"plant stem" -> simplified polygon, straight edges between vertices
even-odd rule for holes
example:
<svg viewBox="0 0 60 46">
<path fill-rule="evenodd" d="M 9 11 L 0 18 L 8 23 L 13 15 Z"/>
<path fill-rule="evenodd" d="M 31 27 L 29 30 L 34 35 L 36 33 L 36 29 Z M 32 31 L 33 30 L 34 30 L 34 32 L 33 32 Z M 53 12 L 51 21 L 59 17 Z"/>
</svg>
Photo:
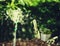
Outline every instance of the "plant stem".
<svg viewBox="0 0 60 46">
<path fill-rule="evenodd" d="M 15 23 L 15 29 L 13 34 L 14 36 L 13 42 L 13 46 L 16 46 L 16 35 L 17 27 L 17 23 Z"/>
<path fill-rule="evenodd" d="M 11 5 L 11 6 L 14 10 L 15 3 L 14 5 L 15 0 L 12 0 Z"/>
<path fill-rule="evenodd" d="M 12 0 L 11 5 L 14 4 L 15 0 Z"/>
</svg>

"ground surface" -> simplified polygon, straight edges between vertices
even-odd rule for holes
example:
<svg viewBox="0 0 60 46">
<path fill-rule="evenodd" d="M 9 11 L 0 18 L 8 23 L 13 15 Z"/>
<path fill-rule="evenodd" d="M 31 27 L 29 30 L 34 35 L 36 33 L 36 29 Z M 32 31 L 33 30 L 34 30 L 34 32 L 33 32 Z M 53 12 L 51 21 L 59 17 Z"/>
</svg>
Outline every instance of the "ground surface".
<svg viewBox="0 0 60 46">
<path fill-rule="evenodd" d="M 21 41 L 17 40 L 16 45 L 17 46 L 47 46 L 49 45 L 45 42 L 39 39 L 34 39 L 30 40 L 19 40 Z M 11 42 L 5 42 L 2 44 L 0 42 L 0 46 L 4 46 L 2 45 L 6 46 L 13 46 L 13 43 Z M 57 46 L 54 44 L 50 45 L 53 46 Z"/>
</svg>

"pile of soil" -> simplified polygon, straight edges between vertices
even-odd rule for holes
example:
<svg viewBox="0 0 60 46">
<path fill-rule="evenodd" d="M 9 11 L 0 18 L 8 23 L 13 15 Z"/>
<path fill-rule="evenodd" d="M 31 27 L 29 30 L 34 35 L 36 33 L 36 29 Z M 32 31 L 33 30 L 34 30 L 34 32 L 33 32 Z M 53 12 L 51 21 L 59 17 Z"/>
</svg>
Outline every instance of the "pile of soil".
<svg viewBox="0 0 60 46">
<path fill-rule="evenodd" d="M 16 46 L 48 46 L 48 44 L 46 42 L 39 39 L 33 39 L 29 40 L 17 40 L 16 42 Z M 13 46 L 13 43 L 11 42 L 4 42 L 6 43 L 1 44 L 0 45 L 1 46 L 3 46 L 3 45 L 4 44 L 4 46 L 8 46 Z M 58 45 L 52 44 L 49 46 L 56 46 Z"/>
</svg>

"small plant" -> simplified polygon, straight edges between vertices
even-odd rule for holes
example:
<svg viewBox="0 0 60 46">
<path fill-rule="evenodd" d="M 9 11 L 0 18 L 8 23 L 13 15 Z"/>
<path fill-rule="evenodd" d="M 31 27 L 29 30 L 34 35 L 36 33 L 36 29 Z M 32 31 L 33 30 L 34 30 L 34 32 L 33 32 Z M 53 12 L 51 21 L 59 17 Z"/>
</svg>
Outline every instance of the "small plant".
<svg viewBox="0 0 60 46">
<path fill-rule="evenodd" d="M 51 34 L 53 32 L 51 30 L 47 28 L 43 25 L 42 24 L 40 28 L 41 30 L 40 29 L 41 33 L 47 34 Z"/>
<path fill-rule="evenodd" d="M 51 34 L 52 33 L 50 29 L 44 28 L 43 31 L 44 34 Z"/>
</svg>

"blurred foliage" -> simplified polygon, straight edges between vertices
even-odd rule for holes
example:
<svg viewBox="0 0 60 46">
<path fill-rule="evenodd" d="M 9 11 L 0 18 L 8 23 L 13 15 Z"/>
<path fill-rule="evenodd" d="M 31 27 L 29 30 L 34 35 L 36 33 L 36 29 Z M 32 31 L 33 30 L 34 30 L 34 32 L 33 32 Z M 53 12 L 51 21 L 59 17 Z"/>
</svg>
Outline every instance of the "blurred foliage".
<svg viewBox="0 0 60 46">
<path fill-rule="evenodd" d="M 16 0 L 18 1 L 14 0 L 16 1 L 12 0 L 8 0 L 4 1 L 0 1 L 0 31 L 1 29 L 0 34 L 0 41 L 7 41 L 12 40 L 13 36 L 13 34 L 12 34 L 14 31 L 13 32 L 15 24 L 14 23 L 10 17 L 9 18 L 6 12 L 6 10 L 10 9 L 11 7 L 12 13 L 14 9 L 15 10 L 19 8 L 20 10 L 21 8 L 22 14 L 24 16 L 23 19 L 24 23 L 22 26 L 21 22 L 18 22 L 18 26 L 17 29 L 18 27 L 17 34 L 17 38 L 23 38 L 23 39 L 27 38 L 31 39 L 34 38 L 34 27 L 32 22 L 35 18 L 36 19 L 38 27 L 39 32 L 40 30 L 40 28 L 43 24 L 44 26 L 44 27 L 52 31 L 52 32 L 60 30 L 59 26 L 60 28 L 60 1 L 58 0 Z"/>
</svg>

